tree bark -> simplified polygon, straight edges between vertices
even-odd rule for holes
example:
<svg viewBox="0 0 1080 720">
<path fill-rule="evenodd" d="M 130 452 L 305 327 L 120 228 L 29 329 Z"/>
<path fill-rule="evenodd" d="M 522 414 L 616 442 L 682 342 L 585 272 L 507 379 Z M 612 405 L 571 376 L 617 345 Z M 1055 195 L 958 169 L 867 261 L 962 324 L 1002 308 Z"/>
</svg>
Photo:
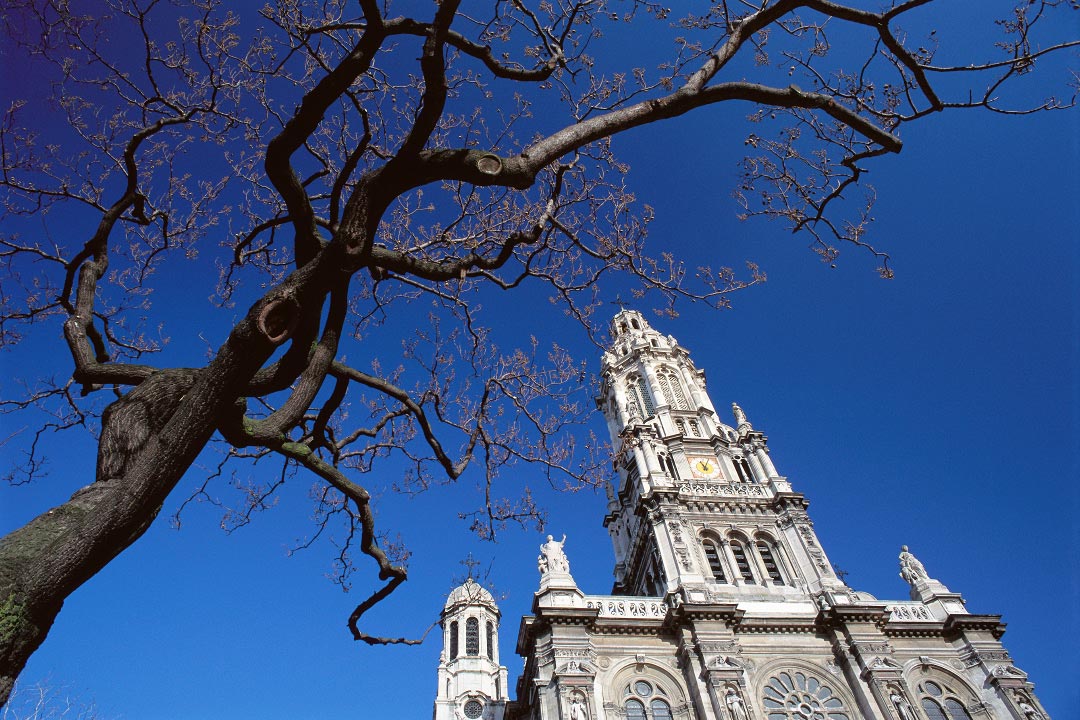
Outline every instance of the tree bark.
<svg viewBox="0 0 1080 720">
<path fill-rule="evenodd" d="M 278 323 L 266 328 L 265 317 L 285 303 L 293 307 L 320 307 L 328 285 L 334 276 L 333 263 L 341 252 L 326 253 L 292 275 L 253 306 L 206 368 L 164 370 L 153 374 L 125 396 L 109 406 L 104 414 L 95 481 L 73 494 L 69 501 L 39 516 L 25 526 L 0 540 L 0 706 L 4 705 L 22 668 L 47 634 L 65 599 L 143 534 L 155 518 L 165 500 L 215 432 L 220 417 L 246 390 L 248 383 L 287 335 Z"/>
</svg>

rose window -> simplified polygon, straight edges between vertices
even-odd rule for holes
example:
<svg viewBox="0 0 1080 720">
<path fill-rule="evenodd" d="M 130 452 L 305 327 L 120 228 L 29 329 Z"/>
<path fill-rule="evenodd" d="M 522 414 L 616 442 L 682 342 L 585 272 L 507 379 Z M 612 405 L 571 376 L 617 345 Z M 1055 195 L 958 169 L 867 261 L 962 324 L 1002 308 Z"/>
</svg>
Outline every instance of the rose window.
<svg viewBox="0 0 1080 720">
<path fill-rule="evenodd" d="M 464 713 L 467 718 L 473 719 L 480 718 L 483 712 L 483 704 L 476 700 L 469 700 L 464 707 Z"/>
<path fill-rule="evenodd" d="M 843 703 L 834 693 L 830 686 L 821 683 L 816 677 L 801 672 L 780 672 L 771 678 L 764 688 L 763 699 L 767 720 L 850 720 Z"/>
</svg>

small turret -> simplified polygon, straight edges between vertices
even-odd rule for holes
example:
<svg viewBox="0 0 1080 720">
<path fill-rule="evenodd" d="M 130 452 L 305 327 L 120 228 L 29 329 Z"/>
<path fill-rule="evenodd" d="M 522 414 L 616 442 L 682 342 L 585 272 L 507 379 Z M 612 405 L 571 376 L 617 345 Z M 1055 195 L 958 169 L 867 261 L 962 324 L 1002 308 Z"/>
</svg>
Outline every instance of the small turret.
<svg viewBox="0 0 1080 720">
<path fill-rule="evenodd" d="M 480 585 L 470 576 L 465 582 L 451 591 L 443 608 L 440 622 L 443 632 L 443 651 L 440 657 L 437 694 L 434 711 L 434 720 L 454 720 L 463 717 L 471 719 L 501 720 L 505 712 L 507 697 L 507 669 L 499 664 L 498 631 L 500 613 L 491 593 Z"/>
</svg>

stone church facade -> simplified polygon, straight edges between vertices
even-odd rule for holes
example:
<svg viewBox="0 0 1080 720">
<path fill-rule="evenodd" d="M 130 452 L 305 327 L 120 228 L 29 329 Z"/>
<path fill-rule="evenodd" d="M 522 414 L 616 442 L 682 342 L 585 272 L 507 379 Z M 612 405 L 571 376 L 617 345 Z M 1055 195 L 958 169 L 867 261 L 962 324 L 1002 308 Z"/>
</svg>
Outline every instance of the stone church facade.
<svg viewBox="0 0 1080 720">
<path fill-rule="evenodd" d="M 1000 641 L 1004 628 L 999 616 L 970 614 L 961 597 L 933 578 L 905 546 L 900 555 L 900 573 L 911 587 L 910 599 L 883 601 L 849 587 L 834 572 L 807 513 L 807 501 L 773 465 L 765 437 L 734 404 L 734 425 L 723 424 L 706 391 L 704 377 L 674 338 L 660 334 L 635 310 L 621 310 L 611 324 L 612 347 L 603 355 L 599 403 L 617 453 L 604 521 L 615 550 L 615 582 L 610 596 L 585 595 L 577 586 L 561 541 L 549 536 L 538 560 L 541 576 L 531 615 L 521 620 L 516 651 L 526 659 L 513 701 L 507 697 L 506 670 L 497 663 L 498 610 L 490 596 L 471 580 L 455 590 L 443 613 L 444 642 L 434 720 L 930 720 L 1049 720 L 1024 672 L 1016 667 Z"/>
</svg>

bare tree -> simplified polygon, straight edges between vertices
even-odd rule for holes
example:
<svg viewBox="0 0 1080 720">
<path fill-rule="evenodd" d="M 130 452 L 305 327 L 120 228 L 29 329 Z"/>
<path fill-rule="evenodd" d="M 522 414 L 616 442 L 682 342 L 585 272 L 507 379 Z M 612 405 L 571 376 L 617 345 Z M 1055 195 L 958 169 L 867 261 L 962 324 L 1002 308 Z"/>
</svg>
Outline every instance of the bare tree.
<svg viewBox="0 0 1080 720">
<path fill-rule="evenodd" d="M 558 306 L 592 334 L 601 280 L 612 274 L 665 307 L 684 297 L 723 307 L 730 293 L 764 279 L 756 269 L 684 268 L 669 251 L 651 257 L 644 248 L 650 210 L 636 203 L 610 139 L 622 132 L 720 104 L 742 103 L 753 124 L 737 196 L 748 216 L 773 216 L 810 235 L 818 252 L 830 262 L 844 243 L 867 248 L 889 277 L 888 256 L 866 239 L 871 194 L 852 200 L 864 172 L 877 157 L 901 151 L 902 126 L 954 108 L 1021 114 L 1071 107 L 1074 100 L 1006 95 L 1051 54 L 1080 44 L 1053 34 L 1071 25 L 1051 18 L 1078 8 L 1065 0 L 1033 0 L 1000 22 L 1002 39 L 983 61 L 939 62 L 933 38 L 909 38 L 899 24 L 926 25 L 930 0 L 896 1 L 878 13 L 827 0 L 720 1 L 681 17 L 652 2 L 493 0 L 481 9 L 446 0 L 421 17 L 398 16 L 388 3 L 276 1 L 251 18 L 204 0 L 178 7 L 149 0 L 115 0 L 103 16 L 97 4 L 32 0 L 10 3 L 3 20 L 9 43 L 41 92 L 8 108 L 0 128 L 4 222 L 0 251 L 6 265 L 0 337 L 8 345 L 60 325 L 75 367 L 68 381 L 43 381 L 2 404 L 5 411 L 45 410 L 49 419 L 27 437 L 24 460 L 8 478 L 21 483 L 40 473 L 42 434 L 78 428 L 98 434 L 94 478 L 68 500 L 0 540 L 0 703 L 52 624 L 65 598 L 143 534 L 199 454 L 212 442 L 223 448 L 217 477 L 232 463 L 277 463 L 276 482 L 252 487 L 228 522 L 243 525 L 291 472 L 316 477 L 317 533 L 338 522 L 345 528 L 338 579 L 349 576 L 353 548 L 373 558 L 386 585 L 358 605 L 348 622 L 354 638 L 370 643 L 410 642 L 365 634 L 357 621 L 407 578 L 401 557 L 376 532 L 368 490 L 356 480 L 390 455 L 406 459 L 412 470 L 394 484 L 411 493 L 479 466 L 485 492 L 479 508 L 464 513 L 482 535 L 542 517 L 527 491 L 505 499 L 496 480 L 514 462 L 537 463 L 553 483 L 596 484 L 603 466 L 597 443 L 569 433 L 586 412 L 582 368 L 559 347 L 498 351 L 479 311 L 479 300 L 529 284 L 546 286 Z M 221 274 L 212 292 L 224 318 L 235 318 L 200 366 L 170 363 L 154 333 L 153 289 L 158 274 L 196 253 L 215 256 Z M 387 365 L 372 338 L 396 335 L 403 349 Z M 620 50 L 632 32 L 648 38 L 631 63 Z M 414 332 L 418 301 L 435 310 L 424 331 Z M 191 497 L 209 497 L 204 483 Z"/>
<path fill-rule="evenodd" d="M 9 701 L 0 712 L 0 720 L 96 720 L 103 716 L 92 702 L 85 702 L 73 697 L 68 689 L 43 683 L 34 685 L 27 687 L 20 684 L 11 694 Z"/>
</svg>

